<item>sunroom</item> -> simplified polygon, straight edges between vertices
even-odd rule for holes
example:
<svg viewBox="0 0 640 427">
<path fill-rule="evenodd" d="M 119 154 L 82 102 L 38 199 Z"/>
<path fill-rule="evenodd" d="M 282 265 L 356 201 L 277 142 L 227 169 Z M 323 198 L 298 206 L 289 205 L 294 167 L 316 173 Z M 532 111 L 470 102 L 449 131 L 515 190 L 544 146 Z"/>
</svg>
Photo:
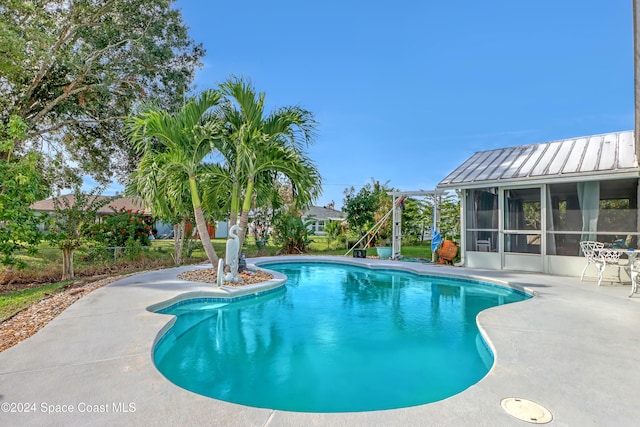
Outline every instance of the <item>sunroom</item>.
<svg viewBox="0 0 640 427">
<path fill-rule="evenodd" d="M 464 266 L 506 270 L 521 270 L 564 275 L 579 276 L 585 265 L 585 260 L 580 251 L 580 240 L 595 240 L 615 248 L 634 248 L 638 246 L 640 219 L 638 215 L 638 184 L 640 176 L 633 131 L 615 133 L 477 152 L 440 182 L 437 188 L 443 190 L 457 190 L 461 200 L 461 246 Z"/>
</svg>

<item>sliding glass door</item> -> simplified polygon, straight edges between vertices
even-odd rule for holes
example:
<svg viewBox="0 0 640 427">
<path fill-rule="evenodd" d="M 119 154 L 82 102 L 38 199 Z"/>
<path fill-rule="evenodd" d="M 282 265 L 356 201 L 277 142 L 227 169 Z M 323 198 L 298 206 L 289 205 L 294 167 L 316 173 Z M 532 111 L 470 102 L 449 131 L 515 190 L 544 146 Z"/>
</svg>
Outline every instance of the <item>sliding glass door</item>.
<svg viewBox="0 0 640 427">
<path fill-rule="evenodd" d="M 529 188 L 512 188 L 503 190 L 503 228 L 504 268 L 533 271 L 542 271 L 542 204 L 540 187 L 531 187 Z"/>
</svg>

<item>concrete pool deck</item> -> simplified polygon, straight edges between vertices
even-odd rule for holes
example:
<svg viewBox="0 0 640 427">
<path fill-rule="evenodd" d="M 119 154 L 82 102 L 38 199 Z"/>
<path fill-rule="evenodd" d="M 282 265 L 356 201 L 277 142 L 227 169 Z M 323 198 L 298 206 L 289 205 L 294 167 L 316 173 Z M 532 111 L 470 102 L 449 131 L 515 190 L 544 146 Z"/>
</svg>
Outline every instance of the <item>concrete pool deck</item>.
<svg viewBox="0 0 640 427">
<path fill-rule="evenodd" d="M 532 400 L 552 412 L 554 426 L 636 426 L 640 417 L 640 293 L 629 299 L 630 286 L 605 283 L 599 288 L 594 277 L 595 268 L 584 282 L 574 278 L 506 271 L 485 270 L 339 257 L 296 257 L 291 260 L 345 260 L 385 267 L 404 267 L 431 274 L 448 274 L 509 282 L 535 292 L 536 297 L 526 301 L 492 308 L 479 313 L 478 322 L 495 352 L 495 364 L 487 376 L 463 392 L 439 402 L 403 409 L 357 413 L 299 413 L 247 407 L 200 396 L 175 386 L 163 377 L 153 364 L 152 349 L 155 341 L 172 317 L 149 312 L 147 308 L 188 292 L 195 295 L 212 290 L 212 285 L 184 281 L 177 278 L 178 273 L 207 266 L 191 266 L 143 273 L 120 280 L 97 290 L 79 300 L 35 335 L 14 347 L 0 353 L 0 425 L 14 426 L 155 425 L 292 426 L 322 425 L 431 426 L 506 426 L 531 425 L 507 414 L 499 405 L 503 398 L 514 397 Z M 287 258 L 249 259 L 250 264 Z"/>
</svg>

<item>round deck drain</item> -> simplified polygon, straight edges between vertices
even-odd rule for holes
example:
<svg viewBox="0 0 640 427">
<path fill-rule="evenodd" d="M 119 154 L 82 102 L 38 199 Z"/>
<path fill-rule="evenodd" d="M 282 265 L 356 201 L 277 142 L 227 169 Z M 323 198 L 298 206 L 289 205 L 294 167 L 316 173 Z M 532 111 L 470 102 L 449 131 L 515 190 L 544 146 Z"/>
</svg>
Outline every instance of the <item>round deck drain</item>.
<svg viewBox="0 0 640 427">
<path fill-rule="evenodd" d="M 501 401 L 501 406 L 506 412 L 514 417 L 527 422 L 537 424 L 542 424 L 549 423 L 553 418 L 551 413 L 547 409 L 536 403 L 529 400 L 518 398 L 506 398 Z"/>
</svg>

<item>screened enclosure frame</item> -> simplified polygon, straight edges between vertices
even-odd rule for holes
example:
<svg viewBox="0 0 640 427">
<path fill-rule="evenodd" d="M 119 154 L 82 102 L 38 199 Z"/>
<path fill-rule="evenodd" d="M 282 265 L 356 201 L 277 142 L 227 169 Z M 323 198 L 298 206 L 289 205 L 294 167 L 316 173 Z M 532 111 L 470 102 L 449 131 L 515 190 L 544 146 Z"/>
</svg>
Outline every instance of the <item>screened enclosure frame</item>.
<svg viewBox="0 0 640 427">
<path fill-rule="evenodd" d="M 463 208 L 465 248 L 469 252 L 532 253 L 546 255 L 582 256 L 579 249 L 579 242 L 586 240 L 602 241 L 608 246 L 621 248 L 638 247 L 640 235 L 640 219 L 638 206 L 640 186 L 638 178 L 614 179 L 528 185 L 524 183 L 502 187 L 482 187 L 466 189 L 462 198 Z M 538 225 L 532 226 L 531 221 L 536 221 Z M 539 198 L 532 197 L 535 193 L 539 194 Z"/>
</svg>

